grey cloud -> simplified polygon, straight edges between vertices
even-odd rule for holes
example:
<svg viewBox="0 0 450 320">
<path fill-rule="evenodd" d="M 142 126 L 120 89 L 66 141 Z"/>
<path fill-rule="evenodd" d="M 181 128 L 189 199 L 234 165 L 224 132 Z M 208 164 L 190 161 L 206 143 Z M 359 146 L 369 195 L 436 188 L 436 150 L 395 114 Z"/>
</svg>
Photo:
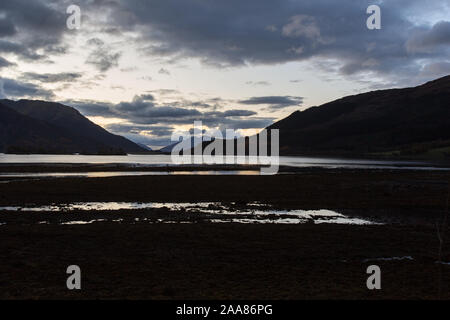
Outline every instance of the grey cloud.
<svg viewBox="0 0 450 320">
<path fill-rule="evenodd" d="M 0 58 L 0 68 L 7 67 L 15 65 L 16 64 L 12 63 L 5 59 L 1 57 Z"/>
<path fill-rule="evenodd" d="M 425 65 L 422 71 L 422 75 L 426 77 L 431 75 L 432 76 L 438 75 L 442 76 L 449 75 L 450 73 L 450 61 L 445 61 L 441 62 L 432 63 Z"/>
<path fill-rule="evenodd" d="M 211 127 L 217 127 L 235 129 L 255 129 L 264 128 L 270 125 L 274 122 L 275 118 L 263 117 L 256 117 L 254 118 L 234 119 L 224 118 L 226 119 L 214 118 L 210 118 L 202 119 L 203 123 Z"/>
<path fill-rule="evenodd" d="M 94 50 L 89 56 L 86 61 L 86 63 L 93 65 L 101 72 L 105 72 L 114 67 L 118 67 L 118 61 L 121 55 L 120 53 L 110 53 L 106 50 L 104 48 L 101 48 Z"/>
<path fill-rule="evenodd" d="M 120 135 L 124 136 L 129 139 L 135 142 L 140 143 L 147 145 L 154 146 L 168 146 L 171 142 L 171 136 L 174 129 L 170 126 L 155 126 L 143 125 L 124 123 L 118 124 L 113 124 L 106 126 L 107 130 Z"/>
<path fill-rule="evenodd" d="M 166 75 L 170 75 L 170 73 L 167 69 L 161 68 L 158 72 L 159 74 Z"/>
<path fill-rule="evenodd" d="M 87 41 L 87 45 L 94 47 L 94 48 L 89 55 L 86 61 L 86 63 L 90 64 L 97 68 L 101 72 L 105 72 L 114 67 L 118 67 L 118 62 L 121 56 L 121 52 L 112 52 L 104 43 L 101 39 L 96 38 L 92 38 Z"/>
<path fill-rule="evenodd" d="M 94 116 L 111 117 L 115 117 L 118 115 L 113 111 L 114 105 L 110 103 L 99 102 L 91 100 L 67 100 L 60 103 L 71 106 L 75 108 L 79 111 L 86 116 Z"/>
<path fill-rule="evenodd" d="M 149 94 L 143 94 L 145 95 L 140 95 L 138 99 L 140 99 L 144 101 L 154 101 L 155 99 L 155 97 L 153 95 Z"/>
<path fill-rule="evenodd" d="M 210 103 L 202 101 L 195 101 L 191 102 L 187 101 L 184 101 L 184 104 L 190 106 L 198 108 L 210 109 L 214 108 Z"/>
<path fill-rule="evenodd" d="M 248 110 L 229 110 L 227 111 L 226 111 L 222 114 L 226 117 L 245 117 L 254 115 L 258 114 L 256 112 Z"/>
<path fill-rule="evenodd" d="M 73 81 L 78 79 L 82 77 L 82 73 L 70 72 L 54 73 L 52 74 L 48 73 L 44 73 L 40 74 L 31 72 L 27 72 L 23 74 L 22 73 L 22 77 L 27 80 L 38 81 L 46 83 L 67 82 Z"/>
<path fill-rule="evenodd" d="M 173 130 L 171 127 L 165 126 L 152 126 L 144 125 L 128 124 L 112 124 L 107 126 L 107 129 L 118 134 L 122 133 L 126 133 L 139 134 L 144 132 L 149 135 L 160 137 L 166 137 L 171 135 Z"/>
<path fill-rule="evenodd" d="M 27 1 L 29 0 L 17 0 L 13 1 L 0 1 L 0 13 L 4 13 L 4 17 L 0 19 L 0 36 L 4 37 L 0 42 L 0 52 L 12 53 L 27 60 L 48 60 L 47 53 L 57 54 L 54 49 L 60 47 L 62 40 L 63 34 L 66 29 L 66 21 L 65 10 L 59 8 L 57 3 L 50 3 L 49 1 L 39 0 Z M 39 49 L 43 52 L 38 54 Z"/>
<path fill-rule="evenodd" d="M 131 31 L 136 35 L 130 43 L 137 50 L 162 57 L 167 61 L 194 57 L 206 64 L 216 66 L 242 66 L 252 64 L 273 64 L 312 59 L 336 59 L 341 66 L 332 71 L 350 76 L 372 72 L 378 76 L 395 79 L 408 79 L 420 73 L 423 63 L 436 63 L 448 58 L 448 21 L 443 21 L 431 27 L 418 27 L 413 18 L 426 12 L 450 10 L 443 0 L 403 0 L 382 2 L 382 29 L 375 31 L 365 28 L 366 9 L 374 1 L 332 0 L 279 1 L 265 0 L 235 0 L 206 2 L 194 0 L 169 0 L 134 1 L 118 0 L 102 1 L 78 0 L 79 4 L 87 14 L 87 19 L 95 25 L 97 18 L 99 31 L 111 32 L 118 37 L 124 37 L 124 31 Z M 67 32 L 65 24 L 65 9 L 71 1 L 18 0 L 0 2 L 0 12 L 7 12 L 0 20 L 0 35 L 10 35 L 0 41 L 0 52 L 13 53 L 27 60 L 50 60 L 52 55 L 65 53 L 70 43 L 63 42 L 63 34 Z M 104 42 L 94 38 L 89 44 L 94 47 L 86 61 L 102 72 L 118 65 L 121 54 L 106 47 Z"/>
<path fill-rule="evenodd" d="M 288 37 L 303 37 L 315 39 L 320 39 L 320 30 L 316 22 L 315 18 L 310 16 L 304 15 L 295 15 L 289 19 L 289 23 L 284 26 L 282 30 L 282 35 Z"/>
<path fill-rule="evenodd" d="M 0 80 L 2 83 L 3 95 L 9 98 L 21 98 L 25 97 L 40 98 L 49 99 L 54 96 L 52 92 L 30 83 L 17 81 L 12 79 L 4 78 L 0 78 Z"/>
<path fill-rule="evenodd" d="M 431 29 L 422 29 L 415 32 L 407 42 L 406 45 L 408 52 L 413 53 L 420 52 L 424 53 L 433 52 L 437 48 L 441 47 L 445 47 L 450 48 L 450 21 L 440 21 L 434 25 Z"/>
<path fill-rule="evenodd" d="M 162 118 L 196 116 L 200 115 L 200 112 L 195 109 L 188 109 L 169 106 L 157 106 L 155 101 L 153 101 L 153 95 L 151 100 L 147 99 L 149 95 L 142 96 L 137 96 L 130 102 L 121 102 L 115 106 L 115 111 L 119 113 L 120 115 L 132 118 L 135 121 L 141 123 L 146 121 L 149 119 L 153 119 Z"/>
<path fill-rule="evenodd" d="M 14 25 L 11 21 L 4 18 L 0 18 L 0 36 L 5 37 L 14 35 L 17 31 Z"/>
<path fill-rule="evenodd" d="M 100 47 L 104 45 L 104 41 L 100 40 L 102 39 L 96 38 L 92 38 L 90 39 L 85 43 L 88 45 L 93 46 Z"/>
<path fill-rule="evenodd" d="M 219 116 L 227 118 L 230 117 L 246 117 L 256 115 L 257 113 L 253 111 L 248 110 L 244 110 L 234 109 L 233 110 L 229 110 L 222 112 L 214 112 L 206 113 L 206 115 Z"/>
<path fill-rule="evenodd" d="M 131 1 L 119 0 L 117 10 L 112 13 L 110 20 L 123 23 L 122 27 L 136 31 L 141 36 L 135 44 L 149 54 L 163 56 L 169 61 L 189 57 L 198 57 L 203 63 L 215 66 L 241 66 L 251 64 L 272 64 L 306 60 L 312 58 L 337 59 L 342 66 L 334 71 L 348 76 L 369 71 L 385 77 L 396 78 L 408 78 L 420 72 L 421 67 L 418 62 L 425 58 L 437 60 L 444 57 L 442 53 L 434 52 L 429 56 L 410 54 L 405 45 L 410 35 L 418 28 L 412 18 L 425 10 L 448 10 L 441 1 L 433 0 L 427 2 L 416 0 L 382 2 L 382 30 L 368 30 L 365 24 L 367 16 L 365 9 L 374 2 L 370 0 L 355 1 L 349 0 L 336 1 L 332 0 L 281 1 L 263 0 L 233 0 L 208 3 L 194 0 L 148 1 Z M 123 20 L 115 18 L 126 15 L 127 19 Z M 433 38 L 433 33 L 425 36 Z"/>
<path fill-rule="evenodd" d="M 0 52 L 7 53 L 12 53 L 20 56 L 26 60 L 35 60 L 44 59 L 47 57 L 44 55 L 36 53 L 36 51 L 31 50 L 26 46 L 13 42 L 5 40 L 0 40 Z"/>
<path fill-rule="evenodd" d="M 157 145 L 164 146 L 170 144 L 170 137 L 173 130 L 173 126 L 177 124 L 192 125 L 194 121 L 201 121 L 205 126 L 212 127 L 240 129 L 248 129 L 253 128 L 257 129 L 266 127 L 273 123 L 274 118 L 260 117 L 255 117 L 256 112 L 248 110 L 233 109 L 225 111 L 201 112 L 195 109 L 188 109 L 180 107 L 171 107 L 158 103 L 152 95 L 136 96 L 131 102 L 122 102 L 118 104 L 102 103 L 91 101 L 69 101 L 63 102 L 76 108 L 83 114 L 89 116 L 115 117 L 124 119 L 127 123 L 114 124 L 108 125 L 107 129 L 115 133 L 123 135 L 132 140 L 137 142 L 155 146 Z"/>
<path fill-rule="evenodd" d="M 312 59 L 335 59 L 341 66 L 332 71 L 349 76 L 373 72 L 378 76 L 394 79 L 408 79 L 420 73 L 423 63 L 437 63 L 448 58 L 448 20 L 429 27 L 418 27 L 413 18 L 426 12 L 450 10 L 443 0 L 410 0 L 386 1 L 382 3 L 382 29 L 375 31 L 365 28 L 366 9 L 374 1 L 332 0 L 279 1 L 265 0 L 235 0 L 206 2 L 194 0 L 169 0 L 133 1 L 119 0 L 101 1 L 79 0 L 79 4 L 87 14 L 87 19 L 95 25 L 97 18 L 97 31 L 111 32 L 118 37 L 124 37 L 124 31 L 131 31 L 136 36 L 129 42 L 133 49 L 153 55 L 159 55 L 169 62 L 184 58 L 196 57 L 206 64 L 216 66 L 242 66 L 252 64 L 274 64 Z M 70 43 L 63 42 L 63 34 L 67 31 L 65 25 L 65 9 L 71 1 L 18 0 L 0 2 L 0 12 L 7 12 L 0 22 L 0 35 L 10 35 L 0 41 L 0 52 L 13 53 L 27 60 L 50 60 L 52 55 L 65 53 Z M 121 53 L 108 48 L 102 40 L 94 38 L 89 44 L 94 47 L 86 60 L 103 73 L 118 65 Z"/>
<path fill-rule="evenodd" d="M 231 128 L 239 128 L 243 129 L 254 128 L 262 128 L 271 124 L 276 119 L 265 117 L 256 117 L 256 112 L 249 110 L 235 109 L 224 111 L 213 111 L 201 112 L 196 109 L 183 107 L 182 105 L 175 106 L 171 106 L 166 103 L 158 102 L 153 95 L 135 96 L 132 101 L 115 104 L 90 101 L 68 101 L 62 102 L 76 108 L 83 114 L 87 116 L 97 116 L 121 118 L 132 124 L 127 126 L 111 126 L 116 132 L 127 129 L 135 133 L 146 130 L 144 129 L 151 125 L 154 131 L 157 125 L 172 126 L 178 124 L 191 124 L 197 120 L 201 121 L 206 125 L 214 127 L 223 126 Z"/>
<path fill-rule="evenodd" d="M 177 90 L 173 89 L 157 89 L 159 90 L 154 90 L 149 92 L 155 92 L 161 95 L 172 95 L 181 93 Z"/>
<path fill-rule="evenodd" d="M 269 109 L 278 109 L 295 106 L 300 106 L 303 102 L 303 97 L 283 96 L 264 96 L 260 97 L 254 97 L 244 100 L 239 101 L 239 103 L 247 105 L 269 105 Z"/>
<path fill-rule="evenodd" d="M 270 84 L 270 82 L 266 81 L 248 81 L 245 83 L 249 85 L 260 86 L 269 86 Z"/>
<path fill-rule="evenodd" d="M 0 99 L 2 99 L 7 98 L 7 97 L 4 92 L 3 84 L 3 80 L 0 78 Z"/>
</svg>

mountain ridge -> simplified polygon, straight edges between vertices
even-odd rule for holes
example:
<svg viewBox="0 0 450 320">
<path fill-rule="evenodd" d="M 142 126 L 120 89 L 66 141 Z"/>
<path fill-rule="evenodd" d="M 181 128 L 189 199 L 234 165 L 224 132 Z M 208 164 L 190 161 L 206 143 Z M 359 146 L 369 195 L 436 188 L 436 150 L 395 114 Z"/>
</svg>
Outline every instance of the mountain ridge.
<svg viewBox="0 0 450 320">
<path fill-rule="evenodd" d="M 16 101 L 4 99 L 0 101 L 1 112 L 3 116 L 0 120 L 0 152 L 15 153 L 72 153 L 95 154 L 122 154 L 147 152 L 143 148 L 123 137 L 112 134 L 86 118 L 74 108 L 57 103 L 38 100 L 20 100 Z M 14 124 L 14 122 L 25 124 L 20 126 Z"/>
<path fill-rule="evenodd" d="M 302 111 L 298 111 L 266 128 L 280 130 L 280 153 L 287 155 L 301 154 L 306 155 L 359 155 L 391 153 L 404 154 L 412 154 L 424 152 L 435 147 L 450 147 L 450 75 L 412 88 L 379 90 L 345 97 Z"/>
</svg>

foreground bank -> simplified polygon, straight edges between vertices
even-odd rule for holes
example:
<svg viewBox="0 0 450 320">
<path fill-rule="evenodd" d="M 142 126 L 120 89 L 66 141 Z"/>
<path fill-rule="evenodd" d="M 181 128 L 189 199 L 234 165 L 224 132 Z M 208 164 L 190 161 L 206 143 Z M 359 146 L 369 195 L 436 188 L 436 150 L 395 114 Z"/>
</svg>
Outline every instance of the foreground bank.
<svg viewBox="0 0 450 320">
<path fill-rule="evenodd" d="M 217 202 L 234 208 L 236 212 L 255 203 L 261 203 L 280 210 L 326 209 L 382 223 L 362 225 L 318 224 L 314 221 L 292 224 L 272 224 L 210 223 L 200 210 L 171 210 L 163 206 L 138 210 L 43 211 L 39 212 L 1 211 L 1 219 L 6 223 L 0 226 L 0 268 L 1 298 L 78 298 L 183 299 L 355 299 L 450 299 L 450 244 L 446 235 L 450 231 L 444 222 L 450 176 L 447 172 L 431 172 L 388 170 L 318 170 L 306 169 L 301 172 L 271 176 L 150 176 L 130 177 L 41 179 L 29 181 L 12 181 L 0 184 L 0 206 L 60 205 L 81 202 L 151 202 L 192 203 Z M 82 291 L 69 291 L 66 287 L 66 267 L 77 264 L 82 269 Z M 376 264 L 382 269 L 382 290 L 367 290 L 367 266 Z M 77 225 L 58 223 L 73 217 L 82 221 L 98 220 L 94 223 Z M 439 242 L 437 226 L 445 241 Z"/>
</svg>

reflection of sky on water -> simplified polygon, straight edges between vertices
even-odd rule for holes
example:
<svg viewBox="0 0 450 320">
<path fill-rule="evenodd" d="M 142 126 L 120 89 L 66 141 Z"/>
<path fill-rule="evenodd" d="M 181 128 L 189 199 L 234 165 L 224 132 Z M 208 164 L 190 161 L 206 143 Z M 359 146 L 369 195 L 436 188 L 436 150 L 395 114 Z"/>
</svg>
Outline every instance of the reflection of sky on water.
<svg viewBox="0 0 450 320">
<path fill-rule="evenodd" d="M 0 178 L 20 178 L 24 177 L 31 178 L 56 178 L 75 177 L 98 178 L 126 176 L 143 176 L 166 175 L 259 175 L 259 171 L 253 170 L 225 170 L 221 171 L 217 170 L 212 170 L 210 171 L 123 171 L 95 172 L 55 173 L 0 173 Z"/>
<path fill-rule="evenodd" d="M 172 161 L 170 155 L 138 155 L 116 156 L 73 155 L 26 155 L 0 154 L 0 163 L 7 164 L 53 164 L 57 165 L 64 164 L 72 164 L 76 165 L 85 164 L 120 164 L 132 167 L 148 166 L 157 167 L 163 167 L 176 165 Z M 390 169 L 440 170 L 450 170 L 450 168 L 440 168 L 429 162 L 417 161 L 386 161 L 382 160 L 348 159 L 318 158 L 306 157 L 288 157 L 280 156 L 278 160 L 262 158 L 275 165 L 278 161 L 280 166 L 295 167 L 311 167 L 334 168 L 373 169 L 379 168 Z M 246 157 L 246 161 L 240 161 L 245 164 L 263 164 L 265 163 L 250 161 Z M 241 159 L 244 157 L 230 157 L 230 163 L 238 164 L 237 159 Z M 215 163 L 220 164 L 224 163 L 223 157 L 215 159 Z M 226 174 L 225 171 L 214 171 L 220 174 Z"/>
<path fill-rule="evenodd" d="M 218 217 L 207 220 L 216 223 L 220 222 L 247 223 L 256 223 L 263 224 L 267 223 L 284 224 L 315 223 L 314 224 L 328 223 L 362 225 L 378 224 L 371 221 L 347 216 L 331 210 L 277 210 L 262 204 L 253 203 L 248 205 L 244 208 L 235 208 L 217 203 L 208 202 L 204 203 L 148 203 L 126 202 L 88 202 L 84 203 L 80 203 L 40 206 L 19 207 L 15 206 L 4 207 L 0 207 L 0 211 L 51 212 L 92 211 L 90 210 L 103 211 L 132 210 L 166 208 L 171 211 L 176 212 L 204 214 Z M 87 224 L 105 221 L 122 222 L 122 220 L 104 220 L 104 219 L 85 221 L 79 221 L 74 215 L 73 220 L 64 222 L 63 224 Z M 149 221 L 144 219 L 136 218 L 136 222 Z M 162 220 L 159 223 L 169 223 L 174 221 Z"/>
</svg>

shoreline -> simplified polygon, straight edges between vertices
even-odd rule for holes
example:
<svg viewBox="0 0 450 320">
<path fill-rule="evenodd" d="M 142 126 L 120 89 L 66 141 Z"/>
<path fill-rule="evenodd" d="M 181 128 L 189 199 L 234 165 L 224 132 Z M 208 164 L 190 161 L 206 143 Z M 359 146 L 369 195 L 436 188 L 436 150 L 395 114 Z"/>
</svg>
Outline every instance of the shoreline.
<svg viewBox="0 0 450 320">
<path fill-rule="evenodd" d="M 337 169 L 301 168 L 298 172 L 291 174 L 243 176 L 198 176 L 194 175 L 178 176 L 174 175 L 162 176 L 131 176 L 87 178 L 68 177 L 57 179 L 40 179 L 28 181 L 12 180 L 6 184 L 0 184 L 0 205 L 21 205 L 25 203 L 43 204 L 92 201 L 159 202 L 261 202 L 281 207 L 301 209 L 345 208 L 351 209 L 422 209 L 443 210 L 445 207 L 450 179 L 450 172 L 366 169 Z"/>
</svg>

